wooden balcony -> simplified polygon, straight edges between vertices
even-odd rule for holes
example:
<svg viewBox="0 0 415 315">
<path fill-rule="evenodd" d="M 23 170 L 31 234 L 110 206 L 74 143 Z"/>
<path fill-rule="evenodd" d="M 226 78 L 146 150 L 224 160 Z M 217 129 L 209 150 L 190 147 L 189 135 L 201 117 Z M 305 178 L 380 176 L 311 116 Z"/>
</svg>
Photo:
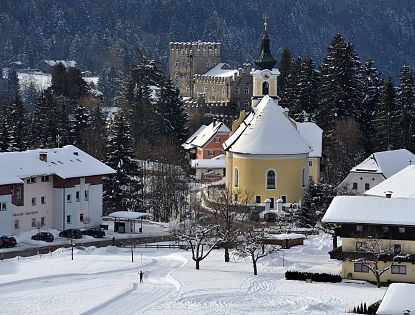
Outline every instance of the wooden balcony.
<svg viewBox="0 0 415 315">
<path fill-rule="evenodd" d="M 371 253 L 366 252 L 362 251 L 347 251 L 347 252 L 342 250 L 342 246 L 341 246 L 329 252 L 330 258 L 344 261 L 345 260 L 352 260 L 361 259 L 374 260 L 373 254 Z M 410 262 L 414 264 L 415 264 L 415 254 L 410 254 L 406 257 L 399 257 L 398 259 L 394 259 L 398 262 Z M 378 259 L 386 262 L 387 261 L 392 261 L 394 256 L 395 255 L 386 255 L 386 254 L 381 257 Z M 406 254 L 402 254 L 400 255 L 404 255 Z"/>
</svg>

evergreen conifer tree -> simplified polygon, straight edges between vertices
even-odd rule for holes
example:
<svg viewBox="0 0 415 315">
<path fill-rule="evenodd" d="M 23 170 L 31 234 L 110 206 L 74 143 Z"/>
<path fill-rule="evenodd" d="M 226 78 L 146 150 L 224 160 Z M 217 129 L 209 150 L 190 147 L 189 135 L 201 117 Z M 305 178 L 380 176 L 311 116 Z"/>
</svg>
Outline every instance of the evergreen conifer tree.
<svg viewBox="0 0 415 315">
<path fill-rule="evenodd" d="M 138 162 L 135 158 L 133 149 L 134 147 L 134 141 L 131 135 L 130 126 L 123 113 L 119 112 L 114 117 L 114 121 L 111 127 L 107 147 L 107 151 L 105 161 L 111 167 L 116 170 L 116 174 L 108 176 L 104 181 L 104 201 L 108 213 L 121 208 L 127 210 L 137 210 L 141 202 L 141 173 L 142 171 Z"/>
<path fill-rule="evenodd" d="M 24 151 L 27 147 L 28 125 L 26 111 L 20 95 L 19 89 L 17 89 L 11 101 L 10 106 L 10 117 L 11 131 L 16 145 L 14 150 L 20 151 Z"/>
<path fill-rule="evenodd" d="M 406 65 L 404 65 L 401 70 L 399 75 L 400 83 L 400 87 L 397 96 L 397 102 L 399 105 L 398 121 L 400 122 L 394 127 L 400 129 L 400 138 L 402 142 L 402 146 L 413 152 L 414 152 L 415 148 L 415 83 L 414 85 L 415 76 L 412 68 Z"/>
<path fill-rule="evenodd" d="M 282 50 L 278 67 L 280 74 L 278 80 L 278 91 L 279 95 L 283 95 L 285 91 L 286 87 L 287 79 L 289 75 L 290 71 L 291 63 L 291 52 L 289 48 L 285 47 Z"/>
<path fill-rule="evenodd" d="M 74 145 L 79 146 L 82 142 L 83 131 L 89 126 L 90 122 L 90 116 L 88 112 L 85 107 L 81 104 L 77 104 L 74 111 L 73 117 L 71 121 L 71 125 L 70 134 L 71 141 Z"/>
</svg>

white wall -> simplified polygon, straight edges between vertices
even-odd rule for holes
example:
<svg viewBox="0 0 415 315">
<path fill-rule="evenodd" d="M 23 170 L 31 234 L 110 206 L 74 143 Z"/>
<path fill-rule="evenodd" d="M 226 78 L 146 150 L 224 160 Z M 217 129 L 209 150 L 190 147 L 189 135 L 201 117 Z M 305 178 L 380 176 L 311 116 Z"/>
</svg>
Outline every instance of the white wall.
<svg viewBox="0 0 415 315">
<path fill-rule="evenodd" d="M 103 214 L 103 198 L 102 200 L 103 193 L 103 189 L 102 184 L 97 184 L 99 185 L 90 185 L 89 188 L 89 206 L 88 211 L 89 209 L 88 215 L 90 216 L 91 220 L 89 226 L 93 227 L 95 226 L 99 226 L 101 223 L 101 218 Z"/>
<path fill-rule="evenodd" d="M 338 187 L 340 188 L 340 193 L 344 189 L 351 193 L 355 195 L 362 195 L 366 192 L 365 185 L 367 182 L 369 185 L 369 189 L 373 188 L 376 185 L 385 180 L 384 176 L 382 174 L 376 173 L 351 172 L 350 172 L 347 176 L 341 183 Z M 357 189 L 353 189 L 353 183 L 357 183 Z"/>
<path fill-rule="evenodd" d="M 11 202 L 12 198 L 12 197 L 11 193 L 10 195 L 0 195 L 0 202 L 6 202 L 7 204 L 7 210 L 5 211 L 0 211 L 0 236 L 3 235 L 11 235 L 13 230 L 12 208 L 13 206 Z"/>
</svg>

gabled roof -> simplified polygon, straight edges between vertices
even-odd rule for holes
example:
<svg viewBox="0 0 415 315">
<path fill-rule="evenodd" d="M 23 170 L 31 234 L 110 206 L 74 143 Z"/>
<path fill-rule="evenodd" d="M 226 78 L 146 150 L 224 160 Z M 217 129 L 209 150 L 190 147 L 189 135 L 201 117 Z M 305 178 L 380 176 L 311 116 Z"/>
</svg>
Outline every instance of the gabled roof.
<svg viewBox="0 0 415 315">
<path fill-rule="evenodd" d="M 21 179 L 34 176 L 50 175 L 55 174 L 64 179 L 69 178 L 102 175 L 116 173 L 113 169 L 86 153 L 72 145 L 69 145 L 62 148 L 29 150 L 21 152 L 0 152 L 0 185 L 15 183 L 22 183 Z M 39 159 L 40 153 L 47 153 L 47 163 Z"/>
<path fill-rule="evenodd" d="M 353 168 L 352 168 L 351 172 L 378 173 L 383 174 L 386 179 L 401 170 L 407 166 L 412 162 L 409 161 L 415 162 L 415 155 L 409 151 L 405 149 L 396 150 L 376 152 L 371 155 L 361 163 Z"/>
<path fill-rule="evenodd" d="M 411 312 L 406 314 L 415 314 L 415 284 L 403 283 L 391 283 L 388 288 L 376 313 L 376 314 L 381 315 L 390 315 L 405 314 L 404 311 L 409 311 Z"/>
<path fill-rule="evenodd" d="M 296 125 L 297 125 L 297 129 L 301 135 L 307 142 L 310 146 L 312 150 L 309 154 L 309 157 L 322 157 L 322 136 L 323 130 L 316 124 L 312 122 L 297 122 Z"/>
<path fill-rule="evenodd" d="M 380 183 L 364 193 L 367 195 L 385 197 L 385 192 L 392 192 L 392 198 L 415 198 L 415 165 L 410 165 Z"/>
<path fill-rule="evenodd" d="M 231 69 L 229 65 L 225 63 L 219 63 L 213 68 L 204 74 L 202 75 L 205 76 L 225 77 L 232 77 L 239 72 L 237 69 Z"/>
<path fill-rule="evenodd" d="M 276 104 L 273 99 L 268 96 L 264 96 L 257 106 L 253 113 L 249 115 L 230 138 L 224 144 L 225 149 L 235 153 L 263 155 L 288 155 L 305 154 L 309 153 L 311 149 L 307 142 L 296 129 L 288 118 L 284 116 L 284 109 Z"/>
<path fill-rule="evenodd" d="M 374 196 L 336 196 L 331 203 L 324 216 L 321 222 L 328 223 L 338 223 L 371 224 L 390 225 L 415 226 L 415 198 L 385 198 Z"/>
<path fill-rule="evenodd" d="M 182 146 L 186 150 L 197 147 L 201 147 L 205 146 L 212 137 L 218 133 L 230 134 L 230 129 L 222 122 L 218 122 L 214 121 L 208 126 L 203 125 L 190 137 L 188 139 Z"/>
</svg>

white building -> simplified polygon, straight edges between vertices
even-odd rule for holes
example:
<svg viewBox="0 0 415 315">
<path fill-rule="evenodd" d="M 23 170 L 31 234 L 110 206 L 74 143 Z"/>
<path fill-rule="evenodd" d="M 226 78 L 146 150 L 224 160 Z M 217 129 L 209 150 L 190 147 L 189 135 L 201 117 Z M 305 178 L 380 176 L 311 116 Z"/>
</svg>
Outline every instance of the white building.
<svg viewBox="0 0 415 315">
<path fill-rule="evenodd" d="M 76 228 L 82 227 L 86 222 L 90 226 L 96 226 L 101 223 L 102 209 L 102 176 L 114 173 L 113 169 L 72 145 L 61 148 L 28 150 L 23 152 L 0 152 L 0 234 L 12 235 L 18 232 L 25 231 L 38 227 L 59 229 Z"/>
<path fill-rule="evenodd" d="M 353 168 L 344 180 L 340 183 L 339 188 L 346 190 L 356 195 L 363 195 L 368 190 L 377 185 L 406 167 L 412 163 L 415 163 L 415 155 L 406 149 L 398 149 L 400 150 L 383 151 L 374 153 L 371 155 L 361 163 Z"/>
<path fill-rule="evenodd" d="M 206 178 L 217 178 L 225 176 L 226 162 L 226 158 L 224 154 L 223 154 L 211 159 L 196 159 L 191 161 L 191 168 L 195 169 L 195 173 L 196 179 L 200 180 Z"/>
</svg>

